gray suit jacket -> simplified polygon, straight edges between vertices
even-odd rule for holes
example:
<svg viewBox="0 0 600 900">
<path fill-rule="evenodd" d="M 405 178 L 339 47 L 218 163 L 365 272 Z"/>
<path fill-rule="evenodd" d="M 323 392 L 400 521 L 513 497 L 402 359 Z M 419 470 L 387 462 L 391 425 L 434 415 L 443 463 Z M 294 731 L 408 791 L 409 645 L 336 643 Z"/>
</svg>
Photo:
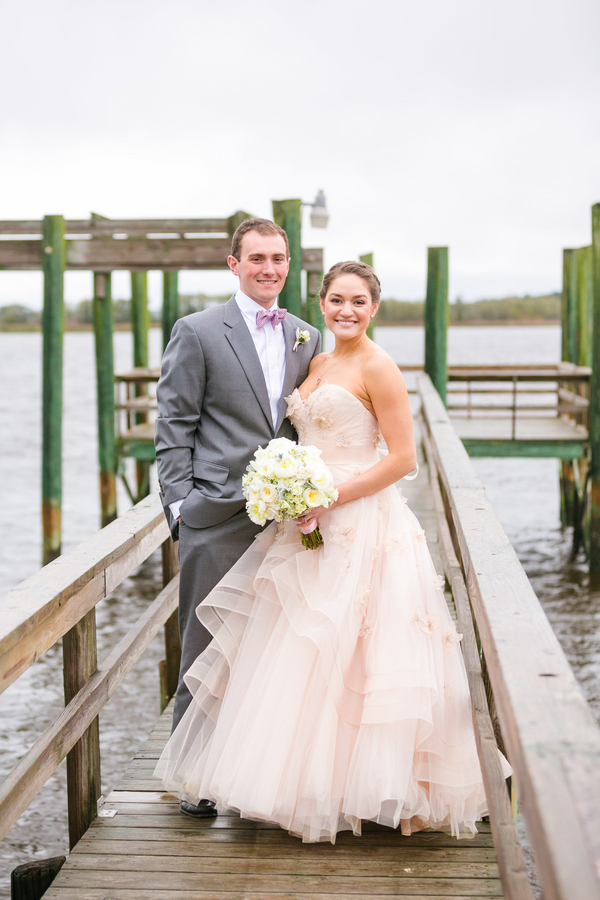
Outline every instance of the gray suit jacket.
<svg viewBox="0 0 600 900">
<path fill-rule="evenodd" d="M 155 442 L 161 497 L 174 539 L 177 535 L 177 527 L 168 508 L 170 503 L 185 498 L 180 510 L 181 519 L 192 528 L 207 528 L 225 521 L 244 507 L 241 481 L 249 461 L 259 445 L 265 446 L 274 436 L 296 438 L 292 425 L 285 417 L 285 399 L 307 376 L 310 360 L 320 351 L 321 337 L 318 330 L 289 313 L 283 323 L 286 346 L 286 370 L 276 429 L 273 428 L 266 382 L 254 343 L 234 296 L 226 304 L 181 318 L 176 323 L 162 361 L 162 371 L 157 390 L 158 402 Z M 297 327 L 310 332 L 311 340 L 292 350 Z"/>
</svg>

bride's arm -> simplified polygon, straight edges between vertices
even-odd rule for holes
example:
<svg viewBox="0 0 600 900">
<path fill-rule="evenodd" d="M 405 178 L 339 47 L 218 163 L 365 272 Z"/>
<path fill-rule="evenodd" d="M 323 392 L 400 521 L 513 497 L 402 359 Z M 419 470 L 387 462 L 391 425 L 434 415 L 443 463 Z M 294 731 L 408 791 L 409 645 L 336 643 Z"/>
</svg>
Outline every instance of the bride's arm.
<svg viewBox="0 0 600 900">
<path fill-rule="evenodd" d="M 374 493 L 384 489 L 415 469 L 417 464 L 412 419 L 407 390 L 402 375 L 393 360 L 386 353 L 377 353 L 366 359 L 363 374 L 364 389 L 372 405 L 389 453 L 365 472 L 338 486 L 338 500 L 329 509 Z M 327 510 L 323 507 L 319 507 L 306 514 L 306 518 L 312 520 Z"/>
<path fill-rule="evenodd" d="M 397 366 L 387 354 L 375 353 L 366 360 L 363 375 L 365 389 L 370 400 L 389 453 L 365 472 L 338 486 L 339 493 L 338 505 L 372 494 L 384 489 L 415 469 L 417 463 L 412 418 L 407 390 L 403 377 Z"/>
</svg>

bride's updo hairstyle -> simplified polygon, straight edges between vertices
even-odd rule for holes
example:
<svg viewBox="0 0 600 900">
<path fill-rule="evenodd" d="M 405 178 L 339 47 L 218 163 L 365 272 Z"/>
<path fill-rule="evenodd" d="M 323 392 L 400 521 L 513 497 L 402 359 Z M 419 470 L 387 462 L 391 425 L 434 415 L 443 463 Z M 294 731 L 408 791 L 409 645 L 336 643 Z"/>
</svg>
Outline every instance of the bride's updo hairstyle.
<svg viewBox="0 0 600 900">
<path fill-rule="evenodd" d="M 378 306 L 380 299 L 381 286 L 378 278 L 371 267 L 365 263 L 353 261 L 346 261 L 334 264 L 324 277 L 319 294 L 320 299 L 324 301 L 333 281 L 338 277 L 349 274 L 358 276 L 366 282 L 372 301 L 374 307 Z"/>
</svg>

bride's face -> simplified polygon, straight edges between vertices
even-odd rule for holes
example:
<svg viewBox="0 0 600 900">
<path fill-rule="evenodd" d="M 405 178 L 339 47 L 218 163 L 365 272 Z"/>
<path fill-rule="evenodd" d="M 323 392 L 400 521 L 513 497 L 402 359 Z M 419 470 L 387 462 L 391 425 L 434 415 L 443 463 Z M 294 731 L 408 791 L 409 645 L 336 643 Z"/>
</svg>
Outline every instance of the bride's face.
<svg viewBox="0 0 600 900">
<path fill-rule="evenodd" d="M 359 337 L 365 332 L 375 311 L 368 285 L 360 276 L 352 274 L 343 274 L 333 281 L 324 299 L 320 303 L 327 327 L 337 338 L 344 340 Z"/>
</svg>

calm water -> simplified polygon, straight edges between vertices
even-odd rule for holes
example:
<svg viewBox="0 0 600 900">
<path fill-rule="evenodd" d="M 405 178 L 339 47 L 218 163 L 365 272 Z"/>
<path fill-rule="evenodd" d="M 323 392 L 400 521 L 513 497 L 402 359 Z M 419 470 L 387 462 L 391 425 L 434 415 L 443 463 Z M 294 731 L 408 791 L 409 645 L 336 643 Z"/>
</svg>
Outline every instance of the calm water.
<svg viewBox="0 0 600 900">
<path fill-rule="evenodd" d="M 491 500 L 539 596 L 596 716 L 600 719 L 600 593 L 590 591 L 584 561 L 570 562 L 570 535 L 561 529 L 559 520 L 558 465 L 554 460 L 482 460 L 473 461 Z M 40 502 L 40 443 L 41 335 L 0 333 L 0 478 L 4 499 L 0 528 L 0 595 L 38 569 L 41 553 Z M 88 333 L 70 333 L 65 336 L 64 423 L 63 549 L 69 549 L 97 531 L 99 520 L 96 453 L 95 393 L 93 336 Z M 101 733 L 104 792 L 111 789 L 158 715 L 158 662 L 163 653 L 159 636 L 101 714 Z M 62 701 L 62 661 L 60 647 L 55 647 L 0 697 L 0 780 L 61 709 Z M 9 872 L 19 863 L 63 853 L 67 847 L 64 763 L 0 846 L 0 898 L 10 897 Z M 554 363 L 560 358 L 560 330 L 557 326 L 451 328 L 449 334 L 449 363 Z M 160 561 L 155 556 L 97 609 L 101 660 L 160 589 Z M 422 328 L 378 329 L 375 338 L 402 365 L 420 364 L 423 358 L 423 332 Z M 122 370 L 132 365 L 131 334 L 119 332 L 115 336 L 116 368 Z M 151 331 L 151 364 L 159 363 L 160 331 Z M 119 512 L 130 506 L 123 491 L 119 492 Z"/>
</svg>

